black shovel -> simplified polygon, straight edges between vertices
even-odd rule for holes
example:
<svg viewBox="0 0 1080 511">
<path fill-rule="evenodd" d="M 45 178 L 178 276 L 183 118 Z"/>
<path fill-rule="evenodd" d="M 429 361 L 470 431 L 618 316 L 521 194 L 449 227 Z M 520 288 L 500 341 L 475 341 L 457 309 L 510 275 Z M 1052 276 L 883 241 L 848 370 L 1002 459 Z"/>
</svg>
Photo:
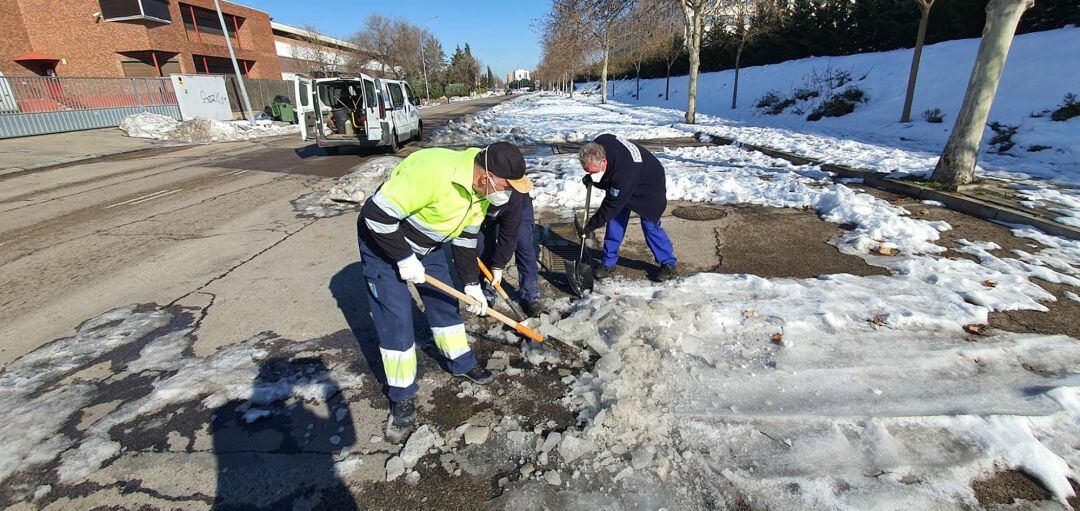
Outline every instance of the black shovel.
<svg viewBox="0 0 1080 511">
<path fill-rule="evenodd" d="M 588 292 L 593 289 L 594 281 L 592 268 L 589 262 L 585 260 L 586 242 L 585 236 L 579 238 L 581 245 L 578 259 L 568 271 L 567 278 L 571 290 L 575 296 L 582 297 Z M 592 184 L 588 182 L 585 206 L 585 214 L 579 229 L 588 224 L 591 199 Z"/>
</svg>

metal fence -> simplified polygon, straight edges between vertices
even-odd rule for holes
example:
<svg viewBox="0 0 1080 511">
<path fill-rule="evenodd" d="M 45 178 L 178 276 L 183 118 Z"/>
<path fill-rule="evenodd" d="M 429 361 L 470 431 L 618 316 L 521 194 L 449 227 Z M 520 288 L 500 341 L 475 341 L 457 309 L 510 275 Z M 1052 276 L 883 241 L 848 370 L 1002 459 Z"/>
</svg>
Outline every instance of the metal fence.
<svg viewBox="0 0 1080 511">
<path fill-rule="evenodd" d="M 258 79 L 244 78 L 244 84 L 247 90 L 253 111 L 257 115 L 273 104 L 275 97 L 282 96 L 289 98 L 292 104 L 296 106 L 295 89 L 295 82 L 291 80 Z M 242 118 L 246 116 L 243 105 L 239 95 L 236 76 L 225 76 L 230 105 L 231 109 L 238 118 Z"/>
<path fill-rule="evenodd" d="M 117 126 L 128 115 L 148 111 L 180 119 L 180 112 L 171 82 L 168 78 L 88 78 L 66 77 L 0 77 L 0 138 L 4 138 Z"/>
</svg>

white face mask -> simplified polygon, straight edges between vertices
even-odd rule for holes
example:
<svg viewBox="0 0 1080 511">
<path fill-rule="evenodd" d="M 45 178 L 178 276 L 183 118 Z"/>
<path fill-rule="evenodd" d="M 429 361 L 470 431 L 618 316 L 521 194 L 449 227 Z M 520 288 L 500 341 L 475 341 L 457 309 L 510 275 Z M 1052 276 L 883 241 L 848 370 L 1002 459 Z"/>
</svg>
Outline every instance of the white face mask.
<svg viewBox="0 0 1080 511">
<path fill-rule="evenodd" d="M 493 206 L 501 206 L 507 204 L 510 198 L 510 190 L 497 190 L 484 196 Z M 487 179 L 493 190 L 497 187 L 494 182 L 488 175 Z"/>
<path fill-rule="evenodd" d="M 594 183 L 599 183 L 601 180 L 606 171 L 600 171 L 602 172 L 590 173 L 589 175 L 591 179 L 592 179 Z"/>
</svg>

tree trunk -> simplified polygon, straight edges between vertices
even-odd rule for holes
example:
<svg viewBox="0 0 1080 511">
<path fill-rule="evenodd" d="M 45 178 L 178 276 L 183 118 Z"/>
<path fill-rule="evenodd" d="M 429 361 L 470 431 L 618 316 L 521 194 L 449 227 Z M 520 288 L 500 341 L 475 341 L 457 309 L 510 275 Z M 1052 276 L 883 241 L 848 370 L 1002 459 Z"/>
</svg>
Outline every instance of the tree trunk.
<svg viewBox="0 0 1080 511">
<path fill-rule="evenodd" d="M 605 42 L 603 54 L 603 63 L 601 80 L 602 84 L 602 94 L 601 103 L 606 105 L 607 99 L 607 80 L 608 72 L 609 50 L 609 45 Z"/>
<path fill-rule="evenodd" d="M 934 171 L 932 179 L 954 190 L 960 185 L 969 183 L 973 180 L 979 147 L 991 106 L 998 86 L 1009 49 L 1020 18 L 1026 9 L 1033 5 L 1033 0 L 989 0 L 986 21 L 976 60 L 964 99 L 952 132 Z"/>
<path fill-rule="evenodd" d="M 636 68 L 636 88 L 635 97 L 639 102 L 640 100 L 640 62 Z"/>
<path fill-rule="evenodd" d="M 687 123 L 692 124 L 696 123 L 696 99 L 698 75 L 700 63 L 700 53 L 703 25 L 701 13 L 693 13 L 691 22 L 689 43 L 689 71 L 688 104 L 685 119 Z"/>
<path fill-rule="evenodd" d="M 736 53 L 735 66 L 735 73 L 731 106 L 732 110 L 737 108 L 737 99 L 739 80 L 741 54 L 743 51 L 743 43 L 740 43 Z"/>
<path fill-rule="evenodd" d="M 673 61 L 667 64 L 667 69 L 665 85 L 665 101 L 669 100 L 669 94 L 670 78 L 671 68 L 673 64 Z"/>
<path fill-rule="evenodd" d="M 913 56 L 902 115 L 900 122 L 904 123 L 909 122 L 918 72 L 920 67 L 921 57 L 930 10 L 933 0 L 917 2 L 921 11 L 921 15 L 916 44 L 914 49 Z"/>
</svg>

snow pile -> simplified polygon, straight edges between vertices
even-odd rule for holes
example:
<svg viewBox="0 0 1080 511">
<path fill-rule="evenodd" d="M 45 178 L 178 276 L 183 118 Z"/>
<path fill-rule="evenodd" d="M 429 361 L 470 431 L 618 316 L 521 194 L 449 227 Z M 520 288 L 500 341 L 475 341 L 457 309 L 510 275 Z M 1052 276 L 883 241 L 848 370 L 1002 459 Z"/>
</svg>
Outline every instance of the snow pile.
<svg viewBox="0 0 1080 511">
<path fill-rule="evenodd" d="M 924 49 L 910 123 L 899 123 L 912 49 L 834 57 L 815 57 L 740 70 L 739 109 L 730 109 L 734 70 L 700 74 L 697 101 L 700 127 L 681 126 L 731 138 L 742 142 L 763 145 L 837 163 L 885 172 L 921 174 L 932 170 L 959 111 L 980 40 L 968 39 L 928 45 Z M 1017 127 L 1013 149 L 1002 155 L 987 143 L 994 133 L 987 128 L 979 157 L 982 174 L 1015 179 L 1030 176 L 1067 184 L 1080 184 L 1080 118 L 1055 123 L 1047 113 L 1061 106 L 1066 93 L 1080 93 L 1080 67 L 1069 65 L 1080 52 L 1080 28 L 1070 27 L 1015 37 L 988 121 Z M 621 113 L 628 105 L 672 108 L 677 116 L 686 105 L 687 76 L 671 77 L 671 99 L 663 100 L 664 78 L 641 80 L 641 99 L 635 98 L 634 80 L 617 80 L 613 99 L 627 105 L 608 105 L 613 114 Z M 849 115 L 809 122 L 806 115 L 830 94 L 856 85 L 870 97 Z M 769 115 L 754 105 L 771 90 L 788 99 L 799 89 L 817 91 L 819 95 L 796 103 L 777 115 Z M 851 81 L 834 88 L 822 83 L 821 76 L 846 72 Z M 944 113 L 944 123 L 932 124 L 922 119 L 922 111 L 938 108 Z M 578 87 L 595 88 L 595 82 Z"/>
<path fill-rule="evenodd" d="M 969 481 L 992 474 L 996 464 L 1024 470 L 1040 479 L 1060 500 L 1073 494 L 1066 478 L 1077 479 L 1080 454 L 1073 447 L 1080 439 L 1075 402 L 1056 397 L 1077 395 L 1080 344 L 1068 337 L 1004 334 L 965 341 L 961 323 L 985 320 L 986 310 L 933 283 L 900 277 L 861 277 L 838 275 L 806 280 L 765 279 L 744 275 L 701 274 L 669 285 L 608 284 L 558 324 L 559 331 L 579 327 L 591 330 L 592 345 L 602 356 L 591 371 L 571 379 L 569 401 L 586 425 L 564 449 L 573 469 L 628 481 L 660 478 L 671 493 L 720 494 L 731 484 L 759 505 L 780 509 L 806 508 L 857 509 L 940 506 L 943 501 L 975 506 Z"/>
<path fill-rule="evenodd" d="M 201 118 L 180 122 L 170 117 L 147 112 L 127 116 L 121 123 L 119 127 L 127 136 L 132 137 L 189 143 L 211 143 L 249 140 L 257 138 L 297 134 L 298 130 L 297 125 L 277 125 L 270 121 L 257 121 L 255 127 L 246 121 L 235 121 L 227 122 Z"/>
<path fill-rule="evenodd" d="M 150 138 L 159 140 L 163 140 L 180 125 L 179 121 L 171 117 L 149 112 L 143 112 L 125 117 L 119 125 L 119 129 L 123 131 L 127 136 L 135 138 Z"/>
<path fill-rule="evenodd" d="M 292 201 L 293 207 L 299 216 L 320 218 L 336 216 L 359 208 L 370 194 L 383 182 L 386 176 L 403 158 L 395 156 L 382 156 L 373 158 L 353 167 L 350 172 L 337 180 L 334 186 L 327 190 L 320 190 L 306 194 Z"/>
</svg>

